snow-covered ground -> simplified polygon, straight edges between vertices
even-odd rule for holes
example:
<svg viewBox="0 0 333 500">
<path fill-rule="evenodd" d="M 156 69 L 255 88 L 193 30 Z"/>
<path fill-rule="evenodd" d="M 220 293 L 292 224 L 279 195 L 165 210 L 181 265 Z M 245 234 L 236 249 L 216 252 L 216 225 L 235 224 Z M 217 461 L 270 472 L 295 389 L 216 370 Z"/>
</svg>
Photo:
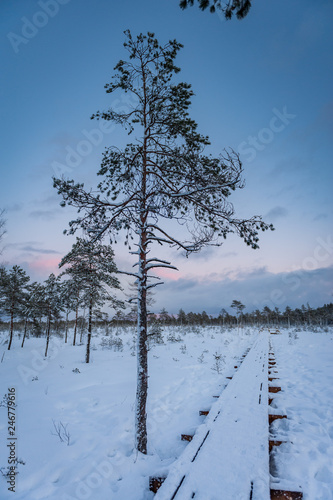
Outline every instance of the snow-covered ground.
<svg viewBox="0 0 333 500">
<path fill-rule="evenodd" d="M 288 443 L 275 448 L 272 467 L 276 468 L 276 477 L 272 476 L 272 481 L 278 489 L 300 490 L 304 491 L 304 500 L 328 500 L 333 499 L 333 338 L 332 333 L 315 333 L 299 331 L 290 331 L 281 336 L 271 336 L 271 341 L 276 360 L 279 381 L 282 391 L 277 394 L 272 405 L 288 416 L 286 420 L 275 421 L 272 425 L 272 429 L 277 439 Z"/>
<path fill-rule="evenodd" d="M 213 396 L 221 394 L 241 357 L 258 336 L 258 330 L 222 330 L 218 327 L 192 328 L 164 329 L 164 344 L 153 346 L 149 354 L 149 390 L 148 413 L 149 453 L 146 457 L 133 452 L 134 434 L 134 404 L 136 384 L 136 359 L 133 355 L 133 332 L 120 329 L 110 337 L 94 336 L 91 364 L 84 363 L 84 346 L 65 345 L 59 337 L 50 344 L 50 357 L 44 360 L 45 339 L 28 338 L 22 350 L 16 337 L 10 352 L 5 345 L 0 346 L 0 380 L 0 399 L 13 387 L 16 392 L 16 449 L 18 458 L 25 464 L 19 463 L 15 494 L 9 491 L 5 478 L 0 477 L 0 499 L 28 500 L 150 500 L 155 497 L 148 489 L 148 476 L 166 474 L 188 445 L 179 438 L 182 433 L 193 434 L 205 423 L 205 417 L 199 415 L 199 410 L 210 409 L 217 401 Z M 292 329 L 271 338 L 282 390 L 276 397 L 273 404 L 278 410 L 287 414 L 288 419 L 273 424 L 271 429 L 279 439 L 287 442 L 274 451 L 274 480 L 277 488 L 287 486 L 291 489 L 304 491 L 304 500 L 333 500 L 333 336 L 332 332 L 296 332 Z M 9 456 L 7 410 L 3 405 L 0 409 L 0 467 L 7 468 Z M 122 338 L 123 351 L 108 346 Z M 240 449 L 226 450 L 226 461 L 232 453 L 240 453 Z M 54 427 L 64 439 L 62 443 Z"/>
</svg>

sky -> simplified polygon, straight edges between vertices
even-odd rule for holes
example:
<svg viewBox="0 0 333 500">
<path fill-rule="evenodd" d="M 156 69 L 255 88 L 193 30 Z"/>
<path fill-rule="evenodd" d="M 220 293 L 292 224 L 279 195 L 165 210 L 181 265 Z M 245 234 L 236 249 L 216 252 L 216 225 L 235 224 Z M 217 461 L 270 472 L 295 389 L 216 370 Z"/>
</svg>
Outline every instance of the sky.
<svg viewBox="0 0 333 500">
<path fill-rule="evenodd" d="M 260 233 L 260 250 L 252 250 L 239 238 L 232 235 L 219 247 L 210 247 L 186 259 L 178 250 L 163 248 L 159 255 L 170 260 L 179 270 L 158 272 L 165 284 L 156 288 L 154 311 L 158 312 L 163 307 L 175 314 L 181 306 L 185 311 L 203 311 L 215 315 L 223 308 L 230 310 L 232 299 L 242 300 L 248 312 L 266 305 L 271 308 L 300 307 L 303 303 L 316 307 L 333 301 L 332 158 L 333 105 L 332 34 L 331 25 L 333 5 L 329 0 L 309 0 L 281 1 L 253 0 L 253 8 L 244 20 L 225 21 L 221 15 L 202 12 L 195 6 L 182 11 L 177 0 L 124 0 L 120 2 L 105 0 L 2 0 L 0 4 L 0 50 L 2 65 L 0 93 L 1 162 L 0 207 L 6 210 L 7 233 L 3 241 L 2 261 L 9 267 L 15 264 L 22 266 L 33 280 L 43 281 L 53 272 L 58 272 L 58 264 L 74 243 L 75 237 L 62 235 L 75 213 L 72 209 L 59 207 L 61 199 L 52 186 L 52 176 L 64 175 L 84 183 L 87 188 L 95 186 L 104 147 L 124 144 L 129 140 L 121 128 L 100 129 L 100 122 L 89 120 L 93 112 L 115 105 L 127 105 L 123 95 L 116 97 L 105 93 L 104 85 L 110 81 L 115 64 L 125 56 L 123 30 L 130 29 L 133 35 L 153 31 L 161 44 L 175 38 L 184 45 L 177 59 L 182 80 L 191 84 L 195 94 L 190 111 L 201 133 L 210 137 L 211 145 L 206 152 L 218 155 L 225 148 L 232 148 L 239 152 L 244 168 L 245 188 L 234 193 L 231 199 L 239 217 L 262 215 L 265 221 L 274 224 L 276 231 Z M 119 269 L 130 271 L 133 262 L 121 240 L 114 248 Z M 128 280 L 122 279 L 125 290 Z"/>
</svg>

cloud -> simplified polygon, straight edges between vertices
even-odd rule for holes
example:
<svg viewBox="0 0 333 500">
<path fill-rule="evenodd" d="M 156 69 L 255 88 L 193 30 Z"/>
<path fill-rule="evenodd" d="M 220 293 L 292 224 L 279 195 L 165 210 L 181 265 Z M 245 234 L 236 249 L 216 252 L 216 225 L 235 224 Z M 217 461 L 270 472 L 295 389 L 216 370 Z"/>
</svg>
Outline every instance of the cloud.
<svg viewBox="0 0 333 500">
<path fill-rule="evenodd" d="M 27 245 L 27 246 L 22 247 L 21 250 L 24 251 L 36 253 L 47 254 L 59 254 L 60 252 L 50 249 L 36 248 L 32 246 Z"/>
<path fill-rule="evenodd" d="M 39 218 L 47 220 L 54 219 L 57 214 L 58 210 L 46 211 L 48 210 L 36 210 L 29 213 L 29 216 L 35 218 Z"/>
<path fill-rule="evenodd" d="M 11 268 L 14 264 L 19 266 L 25 270 L 28 276 L 30 276 L 31 281 L 36 281 L 40 282 L 46 280 L 51 273 L 58 275 L 60 271 L 58 266 L 60 262 L 60 258 L 53 257 L 51 258 L 42 258 L 42 257 L 32 261 L 29 261 L 23 258 L 21 259 L 16 259 L 14 263 L 8 262 L 5 263 L 6 268 Z"/>
<path fill-rule="evenodd" d="M 37 260 L 27 263 L 28 267 L 31 272 L 33 279 L 40 279 L 44 280 L 52 273 L 59 274 L 59 270 L 58 266 L 60 262 L 60 258 L 49 258 L 43 259 L 41 258 Z"/>
<path fill-rule="evenodd" d="M 287 305 L 293 308 L 309 303 L 313 307 L 318 307 L 333 300 L 333 266 L 309 271 L 302 270 L 273 274 L 265 268 L 260 268 L 240 271 L 233 279 L 221 275 L 219 280 L 208 278 L 181 278 L 177 281 L 171 281 L 165 280 L 165 284 L 157 289 L 155 297 L 156 301 L 154 308 L 157 311 L 164 307 L 171 313 L 176 313 L 181 307 L 186 311 L 200 312 L 204 310 L 209 314 L 218 314 L 222 307 L 231 312 L 230 306 L 233 299 L 241 300 L 246 306 L 245 311 L 249 312 L 258 309 L 262 310 L 265 305 L 273 309 L 277 307 L 283 311 Z"/>
<path fill-rule="evenodd" d="M 275 220 L 282 217 L 286 217 L 289 213 L 287 209 L 281 206 L 277 206 L 273 208 L 266 214 L 265 218 L 269 219 L 270 220 Z"/>
<path fill-rule="evenodd" d="M 328 214 L 324 213 L 321 213 L 319 214 L 313 218 L 313 222 L 314 221 L 326 220 L 328 218 Z"/>
<path fill-rule="evenodd" d="M 36 241 L 27 241 L 25 242 L 11 243 L 7 245 L 6 246 L 7 249 L 16 249 L 19 251 L 24 252 L 28 252 L 44 254 L 57 254 L 61 253 L 57 251 L 52 249 L 45 249 L 41 247 L 40 246 L 40 242 Z"/>
<path fill-rule="evenodd" d="M 6 212 L 17 212 L 23 209 L 23 203 L 11 203 L 13 204 L 8 204 L 4 207 Z"/>
</svg>

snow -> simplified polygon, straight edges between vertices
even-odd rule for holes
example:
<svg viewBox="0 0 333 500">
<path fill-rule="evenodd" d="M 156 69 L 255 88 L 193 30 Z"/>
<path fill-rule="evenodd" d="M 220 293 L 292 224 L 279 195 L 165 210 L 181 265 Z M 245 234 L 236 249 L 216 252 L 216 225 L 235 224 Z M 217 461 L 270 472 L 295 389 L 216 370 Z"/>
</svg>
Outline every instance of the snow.
<svg viewBox="0 0 333 500">
<path fill-rule="evenodd" d="M 274 422 L 273 429 L 277 438 L 288 442 L 275 449 L 274 454 L 274 460 L 277 471 L 277 477 L 272 476 L 272 481 L 277 489 L 291 489 L 304 490 L 304 499 L 323 500 L 329 500 L 333 498 L 333 343 L 332 333 L 316 333 L 297 331 L 291 331 L 281 336 L 272 336 L 272 345 L 276 360 L 279 380 L 282 391 L 276 394 L 273 405 L 287 415 L 287 420 Z"/>
<path fill-rule="evenodd" d="M 263 489 L 267 492 L 267 476 L 261 446 L 268 446 L 268 426 L 262 430 L 264 405 L 257 405 L 258 385 L 261 374 L 257 360 L 267 333 L 259 334 L 257 329 L 223 331 L 218 327 L 164 328 L 164 344 L 153 346 L 149 353 L 148 456 L 133 452 L 136 381 L 136 360 L 133 354 L 133 335 L 135 330 L 118 329 L 119 335 L 112 334 L 114 339 L 123 338 L 123 351 L 101 348 L 102 332 L 92 338 L 91 364 L 84 363 L 85 346 L 66 345 L 61 338 L 51 338 L 48 359 L 44 359 L 45 339 L 28 338 L 22 350 L 16 333 L 11 351 L 7 351 L 7 345 L 0 346 L 0 360 L 5 352 L 0 368 L 0 400 L 10 387 L 15 387 L 17 396 L 17 455 L 26 465 L 19 464 L 15 495 L 7 490 L 6 480 L 0 477 L 0 500 L 74 500 L 153 500 L 154 494 L 148 490 L 149 476 L 171 475 L 180 462 L 186 464 L 186 456 L 210 427 L 211 431 L 192 466 L 196 466 L 188 477 L 188 488 L 206 488 L 206 496 L 194 497 L 212 500 L 221 498 L 211 493 L 209 478 L 217 472 L 225 473 L 238 465 L 249 493 L 249 481 L 254 480 L 253 499 L 264 500 L 265 496 L 257 497 L 261 485 L 254 479 L 261 477 Z M 270 339 L 276 359 L 276 369 L 282 391 L 274 395 L 271 412 L 285 413 L 289 418 L 272 423 L 271 430 L 276 439 L 287 442 L 274 449 L 274 469 L 271 481 L 277 489 L 287 488 L 296 491 L 303 491 L 304 500 L 333 500 L 333 372 L 333 332 L 319 332 L 286 330 L 280 335 L 271 335 Z M 7 408 L 0 407 L 0 467 L 7 467 Z M 56 436 L 53 422 L 65 424 L 70 436 L 69 446 Z M 225 500 L 235 500 L 227 495 L 231 482 L 226 475 L 221 486 Z M 251 427 L 234 422 L 237 411 L 241 413 L 243 422 L 252 422 Z M 190 444 L 180 440 L 181 433 L 196 435 Z M 221 367 L 217 372 L 214 353 L 222 354 Z M 199 410 L 210 410 L 208 417 L 200 416 Z M 241 366 L 238 360 L 251 347 Z M 215 429 L 212 422 L 220 409 Z M 155 497 L 161 496 L 168 479 Z M 229 466 L 222 472 L 221 463 Z M 180 335 L 181 341 L 171 341 Z M 265 391 L 261 400 L 267 401 Z M 220 399 L 212 397 L 221 394 Z"/>
</svg>

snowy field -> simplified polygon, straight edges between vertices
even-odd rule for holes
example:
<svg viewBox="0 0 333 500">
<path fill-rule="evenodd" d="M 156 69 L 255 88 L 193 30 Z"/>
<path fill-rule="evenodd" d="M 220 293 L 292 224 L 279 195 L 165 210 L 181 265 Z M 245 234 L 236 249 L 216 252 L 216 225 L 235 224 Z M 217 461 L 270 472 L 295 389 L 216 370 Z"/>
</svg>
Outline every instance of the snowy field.
<svg viewBox="0 0 333 500">
<path fill-rule="evenodd" d="M 214 396 L 222 394 L 241 357 L 258 339 L 258 329 L 224 330 L 219 327 L 174 327 L 163 331 L 164 343 L 152 346 L 149 355 L 149 390 L 148 411 L 149 453 L 146 457 L 133 452 L 134 436 L 134 404 L 136 385 L 136 366 L 133 331 L 120 328 L 109 335 L 94 336 L 90 365 L 84 363 L 85 346 L 73 346 L 56 337 L 50 344 L 50 356 L 44 360 L 45 339 L 29 338 L 22 350 L 18 337 L 14 340 L 12 350 L 8 352 L 2 335 L 0 350 L 0 399 L 13 387 L 16 395 L 16 452 L 19 459 L 15 493 L 10 492 L 5 478 L 0 476 L 0 498 L 23 500 L 150 500 L 155 497 L 148 489 L 149 476 L 167 473 L 189 445 L 180 439 L 181 434 L 193 434 L 200 431 L 207 417 L 199 416 L 199 410 L 209 410 L 218 401 Z M 298 331 L 291 329 L 270 337 L 282 390 L 277 394 L 272 405 L 278 411 L 287 415 L 288 419 L 274 422 L 270 428 L 276 440 L 287 441 L 272 454 L 271 482 L 277 488 L 303 491 L 303 500 L 333 500 L 333 331 Z M 7 408 L 0 407 L 0 466 L 6 471 L 9 453 L 8 440 Z M 231 455 L 240 453 L 239 447 L 226 450 L 225 459 L 230 460 Z"/>
</svg>

